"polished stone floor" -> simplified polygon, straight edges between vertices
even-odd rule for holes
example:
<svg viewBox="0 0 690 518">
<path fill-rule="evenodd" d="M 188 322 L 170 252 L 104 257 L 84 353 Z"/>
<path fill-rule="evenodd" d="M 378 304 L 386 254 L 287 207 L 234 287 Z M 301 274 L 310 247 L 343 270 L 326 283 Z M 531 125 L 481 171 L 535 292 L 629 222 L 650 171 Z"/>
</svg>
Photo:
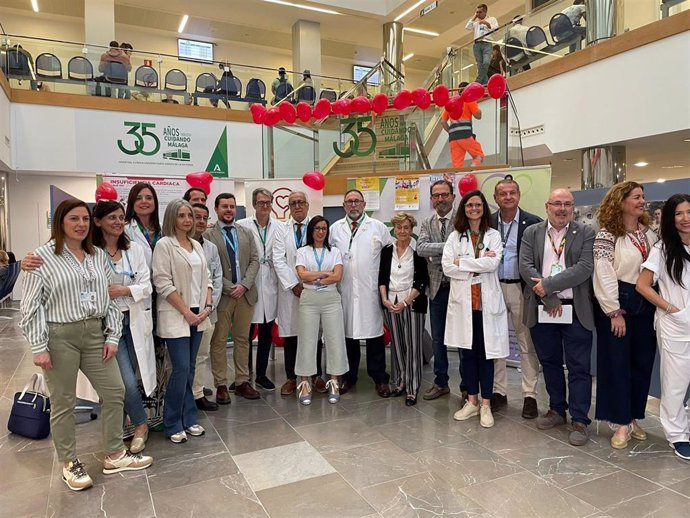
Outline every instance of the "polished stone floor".
<svg viewBox="0 0 690 518">
<path fill-rule="evenodd" d="M 478 420 L 457 423 L 451 419 L 459 404 L 457 389 L 448 397 L 406 408 L 402 399 L 380 400 L 366 376 L 363 357 L 360 381 L 355 392 L 344 395 L 340 403 L 332 406 L 319 394 L 310 407 L 301 407 L 294 397 L 281 397 L 278 392 L 263 392 L 260 401 L 233 398 L 232 405 L 200 416 L 207 435 L 177 446 L 165 440 L 162 433 L 152 433 L 145 452 L 155 457 L 155 463 L 148 471 L 104 476 L 100 471 L 101 453 L 100 420 L 77 425 L 79 454 L 96 485 L 83 493 L 72 493 L 62 481 L 50 440 L 32 441 L 0 431 L 0 517 L 216 517 L 439 517 L 646 517 L 665 518 L 690 516 L 690 464 L 675 457 L 664 440 L 657 416 L 650 415 L 643 423 L 650 436 L 648 442 L 632 442 L 628 449 L 614 452 L 607 443 L 612 432 L 604 425 L 592 427 L 592 440 L 580 449 L 567 444 L 567 428 L 544 432 L 520 417 L 521 403 L 517 370 L 510 369 L 509 407 L 497 415 L 494 429 L 481 429 Z M 29 354 L 14 321 L 0 321 L 0 421 L 7 422 L 12 397 L 35 371 Z M 269 367 L 269 375 L 278 383 L 283 382 L 281 350 Z M 424 372 L 426 390 L 433 374 L 427 365 Z M 541 386 L 540 409 L 547 408 Z M 457 387 L 457 360 L 452 366 Z"/>
</svg>

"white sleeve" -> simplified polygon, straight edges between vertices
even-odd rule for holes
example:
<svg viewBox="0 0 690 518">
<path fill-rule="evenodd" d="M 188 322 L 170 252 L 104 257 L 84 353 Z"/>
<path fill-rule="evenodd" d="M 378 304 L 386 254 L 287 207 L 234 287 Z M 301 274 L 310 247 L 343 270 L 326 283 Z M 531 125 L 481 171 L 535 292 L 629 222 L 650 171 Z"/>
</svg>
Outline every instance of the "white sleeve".
<svg viewBox="0 0 690 518">
<path fill-rule="evenodd" d="M 338 248 L 336 247 L 332 247 L 331 249 L 331 253 L 333 253 L 334 257 L 334 266 L 339 265 L 343 265 L 342 254 Z"/>
<path fill-rule="evenodd" d="M 152 292 L 152 288 L 150 272 L 143 249 L 140 244 L 130 241 L 129 255 L 132 261 L 131 268 L 136 274 L 136 282 L 127 286 L 134 301 L 138 302 L 151 296 Z"/>
<path fill-rule="evenodd" d="M 294 270 L 290 268 L 287 259 L 287 241 L 292 234 L 290 227 L 287 225 L 282 225 L 282 229 L 276 230 L 274 241 L 272 254 L 274 268 L 282 289 L 286 291 L 290 290 L 300 282 Z"/>
<path fill-rule="evenodd" d="M 646 261 L 641 265 L 641 269 L 646 269 L 654 273 L 654 282 L 657 282 L 664 266 L 664 255 L 659 244 L 653 246 L 651 251 Z"/>
<path fill-rule="evenodd" d="M 296 258 L 296 262 L 295 266 L 302 266 L 306 268 L 308 268 L 306 253 L 306 249 L 310 247 L 304 247 L 298 249 Z"/>
</svg>

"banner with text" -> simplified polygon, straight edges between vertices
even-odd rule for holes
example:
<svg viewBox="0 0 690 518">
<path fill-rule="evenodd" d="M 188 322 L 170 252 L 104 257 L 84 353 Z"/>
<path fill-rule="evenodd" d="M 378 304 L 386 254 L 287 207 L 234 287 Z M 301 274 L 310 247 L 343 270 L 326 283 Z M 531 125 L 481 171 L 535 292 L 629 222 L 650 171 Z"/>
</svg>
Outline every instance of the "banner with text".
<svg viewBox="0 0 690 518">
<path fill-rule="evenodd" d="M 265 188 L 273 193 L 272 216 L 280 220 L 287 220 L 290 216 L 288 202 L 288 198 L 291 193 L 296 191 L 305 192 L 309 205 L 309 216 L 319 215 L 323 215 L 323 191 L 317 191 L 306 186 L 301 179 L 267 179 L 262 181 L 245 181 L 244 185 L 245 191 L 246 215 L 249 217 L 253 216 L 255 212 L 252 203 L 252 194 L 255 189 L 260 188 Z"/>
</svg>

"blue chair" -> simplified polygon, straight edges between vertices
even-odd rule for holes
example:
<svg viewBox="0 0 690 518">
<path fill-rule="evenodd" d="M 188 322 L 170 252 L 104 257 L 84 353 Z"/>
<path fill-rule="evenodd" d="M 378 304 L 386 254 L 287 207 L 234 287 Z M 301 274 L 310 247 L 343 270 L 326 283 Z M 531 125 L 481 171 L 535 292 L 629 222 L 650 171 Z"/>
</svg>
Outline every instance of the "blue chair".
<svg viewBox="0 0 690 518">
<path fill-rule="evenodd" d="M 249 100 L 261 101 L 265 100 L 266 91 L 266 87 L 264 82 L 260 79 L 256 78 L 252 78 L 247 84 L 245 98 Z"/>
<path fill-rule="evenodd" d="M 297 101 L 304 101 L 310 104 L 313 104 L 316 98 L 315 90 L 313 86 L 305 85 L 298 90 L 297 95 Z"/>
<path fill-rule="evenodd" d="M 329 89 L 322 89 L 319 96 L 319 99 L 326 99 L 333 103 L 337 100 L 337 94 L 335 90 Z"/>
<path fill-rule="evenodd" d="M 551 52 L 556 49 L 555 46 L 548 41 L 545 31 L 539 26 L 533 26 L 528 29 L 526 36 L 527 47 L 545 52 Z M 543 48 L 538 48 L 544 44 L 546 45 Z"/>
<path fill-rule="evenodd" d="M 82 82 L 94 79 L 94 73 L 93 64 L 85 58 L 81 56 L 72 57 L 68 63 L 67 71 L 69 80 L 78 81 Z"/>
<path fill-rule="evenodd" d="M 171 69 L 166 73 L 165 78 L 165 82 L 164 89 L 169 90 L 173 90 L 181 92 L 186 92 L 187 88 L 187 79 L 186 75 L 182 70 L 178 69 Z"/>
<path fill-rule="evenodd" d="M 135 79 L 134 84 L 135 86 L 153 88 L 158 88 L 159 78 L 157 71 L 153 68 L 149 66 L 143 65 L 138 68 L 135 72 Z"/>
<path fill-rule="evenodd" d="M 63 75 L 61 62 L 53 53 L 41 53 L 36 59 L 36 70 L 35 70 L 37 78 L 48 79 L 62 79 Z"/>
<path fill-rule="evenodd" d="M 570 46 L 570 52 L 573 52 L 581 48 L 581 43 L 586 35 L 586 28 L 578 25 L 575 27 L 569 17 L 562 13 L 556 13 L 551 19 L 549 25 L 549 32 L 557 47 L 561 48 L 567 45 Z"/>
</svg>

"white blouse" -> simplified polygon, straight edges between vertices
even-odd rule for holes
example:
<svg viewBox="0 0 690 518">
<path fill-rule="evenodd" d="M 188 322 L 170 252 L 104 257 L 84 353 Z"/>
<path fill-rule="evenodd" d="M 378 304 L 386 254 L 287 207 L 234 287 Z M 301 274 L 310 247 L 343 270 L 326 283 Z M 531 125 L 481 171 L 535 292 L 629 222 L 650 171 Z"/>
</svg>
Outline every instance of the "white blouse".
<svg viewBox="0 0 690 518">
<path fill-rule="evenodd" d="M 393 303 L 406 299 L 412 290 L 414 273 L 414 253 L 411 245 L 407 247 L 402 256 L 399 257 L 396 245 L 394 243 L 392 256 L 388 292 L 388 300 Z"/>
<path fill-rule="evenodd" d="M 646 259 L 629 234 L 620 237 L 616 237 L 603 228 L 597 233 L 593 247 L 594 263 L 593 283 L 594 293 L 603 311 L 607 315 L 620 309 L 618 297 L 618 281 L 635 284 L 639 275 L 641 265 Z M 639 236 L 644 237 L 643 248 L 648 256 L 653 246 L 659 240 L 657 235 L 653 230 L 646 228 L 643 233 L 637 231 L 633 236 L 637 242 Z"/>
<path fill-rule="evenodd" d="M 339 249 L 332 245 L 330 250 L 324 248 L 316 250 L 311 246 L 303 246 L 297 250 L 297 254 L 295 266 L 302 266 L 309 272 L 333 272 L 336 265 L 343 265 L 342 255 Z M 308 289 L 322 291 L 333 291 L 337 290 L 337 284 L 326 285 L 319 287 L 312 283 L 305 283 L 303 288 Z M 320 268 L 317 262 L 316 257 L 320 260 L 323 258 Z"/>
</svg>

